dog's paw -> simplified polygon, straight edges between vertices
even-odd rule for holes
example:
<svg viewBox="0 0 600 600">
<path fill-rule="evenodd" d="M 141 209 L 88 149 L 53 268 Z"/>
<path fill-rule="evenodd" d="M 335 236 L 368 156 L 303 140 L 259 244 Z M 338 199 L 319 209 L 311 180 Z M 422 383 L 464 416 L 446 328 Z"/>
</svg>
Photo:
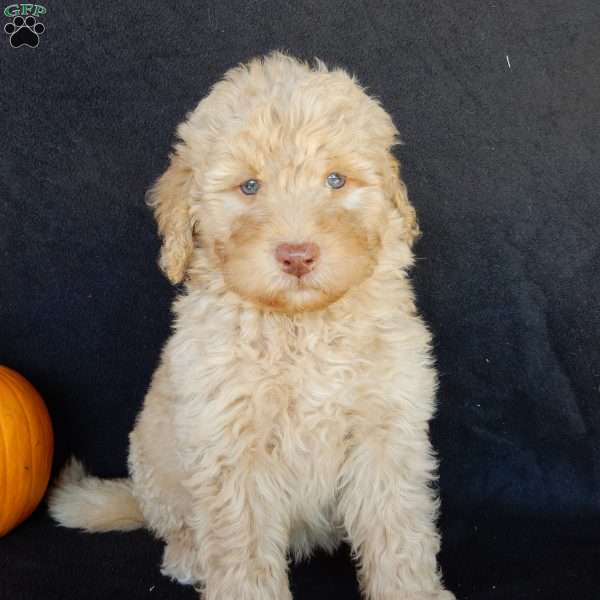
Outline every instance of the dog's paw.
<svg viewBox="0 0 600 600">
<path fill-rule="evenodd" d="M 197 553 L 191 531 L 187 530 L 178 535 L 171 537 L 165 546 L 161 571 L 162 574 L 183 585 L 196 585 L 199 579 L 195 571 L 196 562 L 195 559 Z"/>
<path fill-rule="evenodd" d="M 430 592 L 418 591 L 403 591 L 389 594 L 377 595 L 373 597 L 379 600 L 456 600 L 454 594 L 446 590 L 442 590 Z"/>
<path fill-rule="evenodd" d="M 32 48 L 36 48 L 39 42 L 39 37 L 45 30 L 44 25 L 36 20 L 36 18 L 30 15 L 24 19 L 20 16 L 16 16 L 11 23 L 7 23 L 4 28 L 5 33 L 10 36 L 10 45 L 15 48 L 26 45 Z"/>
<path fill-rule="evenodd" d="M 170 565 L 161 567 L 161 574 L 182 585 L 193 586 L 197 584 L 197 580 L 194 578 L 190 572 L 185 570 L 179 565 Z"/>
<path fill-rule="evenodd" d="M 446 590 L 441 590 L 437 592 L 422 592 L 410 593 L 404 596 L 399 596 L 404 600 L 456 600 L 454 594 Z"/>
</svg>

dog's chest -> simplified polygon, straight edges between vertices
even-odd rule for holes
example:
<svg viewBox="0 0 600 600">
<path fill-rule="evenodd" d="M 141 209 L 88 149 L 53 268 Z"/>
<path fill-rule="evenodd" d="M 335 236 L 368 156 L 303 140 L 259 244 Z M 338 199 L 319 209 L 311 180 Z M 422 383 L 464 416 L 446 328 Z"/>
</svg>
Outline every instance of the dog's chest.
<svg viewBox="0 0 600 600">
<path fill-rule="evenodd" d="M 279 468 L 290 484 L 309 481 L 319 482 L 323 490 L 331 490 L 352 439 L 354 428 L 366 419 L 361 414 L 377 392 L 382 372 L 388 370 L 382 358 L 382 337 L 368 320 L 339 320 L 307 315 L 295 320 L 276 315 L 266 317 L 253 310 L 243 314 L 221 311 L 198 314 L 191 310 L 180 317 L 179 326 L 166 351 L 171 383 L 177 399 L 175 415 L 179 452 L 191 471 L 212 458 L 220 464 L 237 464 L 240 460 L 265 461 L 273 468 Z"/>
<path fill-rule="evenodd" d="M 251 361 L 248 357 L 241 359 L 237 367 L 241 383 L 248 383 L 247 414 L 256 437 L 252 442 L 265 459 L 281 464 L 291 476 L 291 481 L 301 482 L 301 486 L 309 486 L 315 498 L 331 492 L 346 451 L 351 428 L 351 414 L 356 403 L 359 384 L 365 377 L 365 369 L 360 357 L 360 347 L 354 348 L 351 342 L 319 327 L 309 328 L 294 327 L 284 331 L 267 331 L 254 347 L 258 350 Z"/>
<path fill-rule="evenodd" d="M 325 450 L 332 452 L 342 441 L 347 431 L 347 416 L 354 401 L 356 384 L 361 372 L 359 352 L 351 348 L 348 343 L 341 344 L 339 340 L 331 340 L 325 331 L 296 328 L 263 340 L 263 353 L 258 354 L 254 362 L 243 361 L 239 368 L 242 378 L 246 372 L 249 380 L 254 382 L 256 391 L 250 401 L 257 417 L 274 438 L 281 436 L 296 442 L 295 447 L 308 449 L 312 453 Z"/>
<path fill-rule="evenodd" d="M 372 364 L 367 358 L 376 342 L 371 334 L 360 333 L 356 325 L 328 323 L 307 319 L 299 324 L 276 316 L 271 319 L 243 319 L 230 328 L 188 337 L 188 328 L 175 336 L 170 354 L 173 377 L 180 389 L 178 395 L 189 400 L 181 403 L 179 422 L 197 441 L 210 440 L 210 445 L 242 444 L 252 451 L 287 463 L 295 471 L 308 467 L 313 459 L 322 460 L 326 456 L 333 462 L 341 460 L 351 424 L 350 420 L 360 388 L 371 377 Z"/>
</svg>

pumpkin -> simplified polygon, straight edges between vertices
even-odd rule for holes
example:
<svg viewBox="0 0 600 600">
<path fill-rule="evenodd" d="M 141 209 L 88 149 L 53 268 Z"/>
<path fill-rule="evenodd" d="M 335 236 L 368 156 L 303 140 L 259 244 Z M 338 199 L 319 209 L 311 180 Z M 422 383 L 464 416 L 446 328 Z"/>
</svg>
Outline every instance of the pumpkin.
<svg viewBox="0 0 600 600">
<path fill-rule="evenodd" d="M 52 462 L 54 438 L 51 423 L 47 409 L 41 397 L 31 384 L 21 375 L 6 367 L 0 365 L 0 538 L 28 518 L 38 505 L 44 495 L 49 480 Z"/>
</svg>

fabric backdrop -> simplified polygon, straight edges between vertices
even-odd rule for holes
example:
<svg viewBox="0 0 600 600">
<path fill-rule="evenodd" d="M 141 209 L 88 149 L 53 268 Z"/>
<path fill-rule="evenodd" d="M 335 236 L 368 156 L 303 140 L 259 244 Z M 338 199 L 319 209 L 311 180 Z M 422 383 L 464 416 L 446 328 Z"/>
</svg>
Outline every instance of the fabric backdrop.
<svg viewBox="0 0 600 600">
<path fill-rule="evenodd" d="M 127 437 L 170 327 L 169 306 L 176 292 L 155 266 L 160 242 L 143 194 L 165 167 L 175 126 L 228 67 L 275 48 L 346 67 L 383 102 L 403 134 L 404 145 L 396 149 L 424 234 L 416 249 L 418 260 L 413 276 L 421 309 L 433 330 L 441 379 L 439 413 L 431 429 L 439 456 L 444 544 L 441 559 L 448 585 L 460 600 L 598 600 L 600 596 L 600 205 L 599 201 L 600 5 L 597 0 L 532 0 L 380 1 L 131 2 L 97 3 L 48 0 L 38 48 L 12 48 L 4 31 L 0 40 L 1 157 L 0 166 L 0 362 L 28 376 L 47 400 L 57 434 L 56 470 L 71 452 L 82 458 L 95 475 L 125 475 Z M 0 541 L 0 598 L 38 599 L 101 598 L 195 598 L 194 590 L 170 583 L 158 573 L 161 545 L 146 533 L 86 535 L 52 526 L 42 506 L 34 518 Z M 321 555 L 290 570 L 295 599 L 358 599 L 356 580 L 346 547 L 332 557 Z"/>
</svg>

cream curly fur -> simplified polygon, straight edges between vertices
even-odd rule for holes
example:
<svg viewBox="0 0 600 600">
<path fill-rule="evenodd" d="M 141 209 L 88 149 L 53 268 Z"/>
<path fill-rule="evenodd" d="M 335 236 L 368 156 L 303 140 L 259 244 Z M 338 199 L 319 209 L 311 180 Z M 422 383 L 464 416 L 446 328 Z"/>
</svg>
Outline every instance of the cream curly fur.
<svg viewBox="0 0 600 600">
<path fill-rule="evenodd" d="M 444 590 L 436 560 L 440 540 L 435 525 L 438 503 L 432 486 L 437 464 L 427 435 L 434 408 L 436 377 L 430 353 L 430 334 L 416 310 L 407 271 L 413 263 L 411 247 L 419 229 L 391 151 L 398 134 L 388 114 L 342 70 L 328 70 L 320 61 L 313 68 L 278 52 L 230 70 L 178 129 L 179 140 L 168 169 L 149 194 L 164 242 L 160 265 L 174 283 L 185 279 L 186 289 L 174 304 L 175 325 L 130 438 L 130 482 L 105 482 L 85 476 L 74 462 L 50 497 L 51 512 L 61 524 L 95 530 L 132 528 L 143 523 L 166 542 L 162 572 L 176 579 L 201 586 L 205 600 L 289 600 L 288 556 L 305 557 L 317 546 L 331 550 L 346 539 L 355 553 L 363 593 L 370 600 L 450 600 L 453 594 Z M 273 255 L 277 243 L 317 243 L 322 251 L 317 266 L 303 281 L 282 272 Z M 262 187 L 255 196 L 244 196 L 238 186 L 250 177 L 259 180 Z M 326 186 L 326 176 L 333 171 L 346 175 L 346 186 L 334 191 Z"/>
</svg>

